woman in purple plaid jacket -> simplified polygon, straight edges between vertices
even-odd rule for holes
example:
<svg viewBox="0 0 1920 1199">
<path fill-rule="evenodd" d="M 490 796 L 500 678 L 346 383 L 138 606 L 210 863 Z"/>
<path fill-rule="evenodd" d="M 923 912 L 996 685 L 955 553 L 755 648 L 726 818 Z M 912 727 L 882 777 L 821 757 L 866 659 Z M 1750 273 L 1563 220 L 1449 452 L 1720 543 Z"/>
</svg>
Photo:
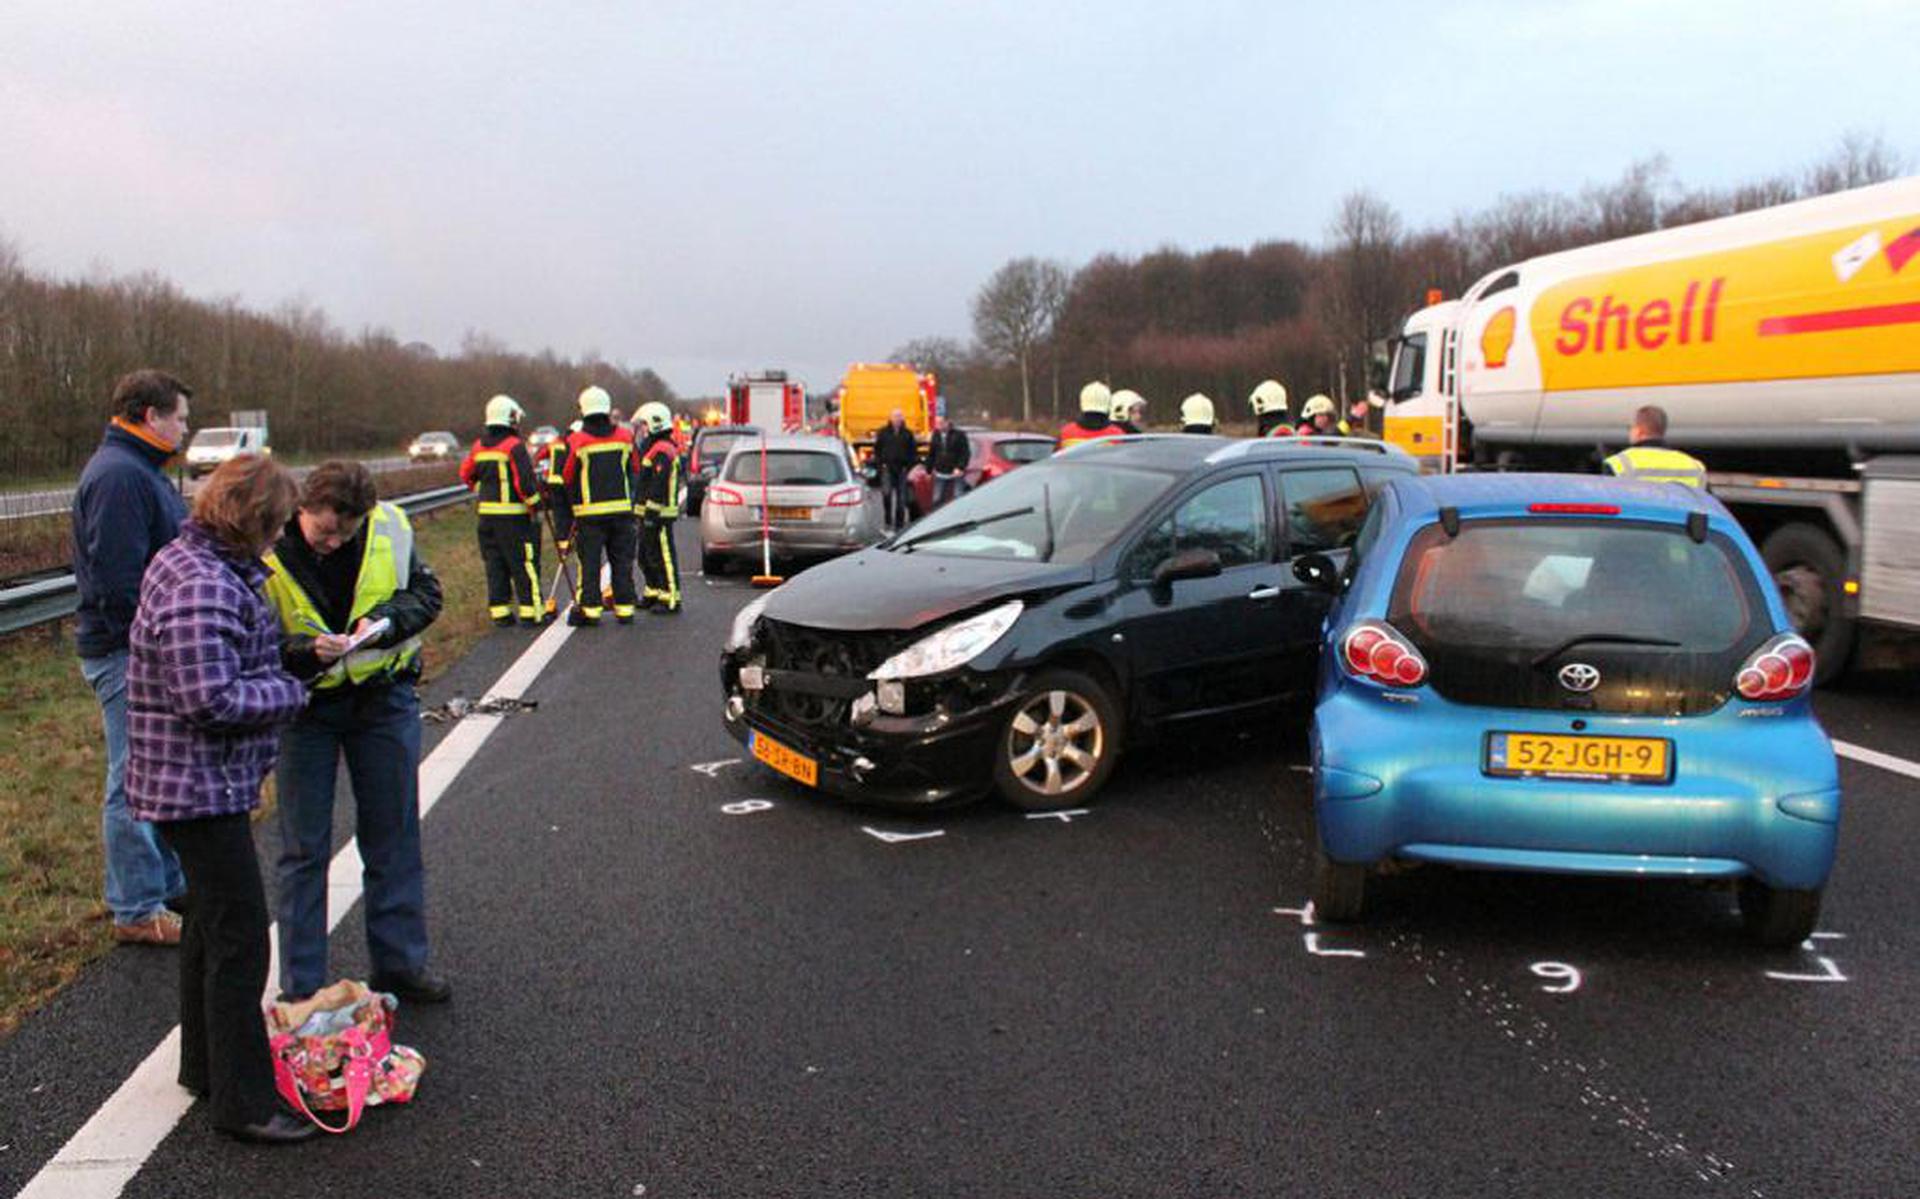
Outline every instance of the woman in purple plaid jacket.
<svg viewBox="0 0 1920 1199">
<path fill-rule="evenodd" d="M 267 571 L 260 558 L 292 514 L 298 491 L 289 473 L 266 458 L 245 456 L 221 465 L 201 488 L 177 539 L 159 552 L 145 571 L 131 634 L 128 674 L 129 754 L 126 783 L 130 809 L 138 819 L 154 822 L 181 860 L 191 899 L 181 945 L 179 1083 L 210 1101 L 213 1126 L 241 1139 L 278 1143 L 304 1139 L 318 1130 L 283 1110 L 277 1099 L 260 1003 L 269 968 L 269 917 L 248 818 L 276 756 L 277 728 L 300 713 L 307 689 L 281 667 L 279 623 L 260 591 Z"/>
</svg>

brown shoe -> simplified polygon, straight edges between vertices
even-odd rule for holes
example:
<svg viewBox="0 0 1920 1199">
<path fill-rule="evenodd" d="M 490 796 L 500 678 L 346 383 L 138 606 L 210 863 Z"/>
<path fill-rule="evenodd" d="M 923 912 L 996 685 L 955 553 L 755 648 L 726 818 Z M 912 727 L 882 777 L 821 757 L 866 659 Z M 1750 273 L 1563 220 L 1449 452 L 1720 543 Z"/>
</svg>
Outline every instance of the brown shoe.
<svg viewBox="0 0 1920 1199">
<path fill-rule="evenodd" d="M 181 940 L 183 923 L 181 917 L 172 911 L 164 908 L 145 920 L 128 924 L 114 923 L 112 934 L 115 941 L 124 944 L 139 944 L 169 947 L 178 946 Z"/>
</svg>

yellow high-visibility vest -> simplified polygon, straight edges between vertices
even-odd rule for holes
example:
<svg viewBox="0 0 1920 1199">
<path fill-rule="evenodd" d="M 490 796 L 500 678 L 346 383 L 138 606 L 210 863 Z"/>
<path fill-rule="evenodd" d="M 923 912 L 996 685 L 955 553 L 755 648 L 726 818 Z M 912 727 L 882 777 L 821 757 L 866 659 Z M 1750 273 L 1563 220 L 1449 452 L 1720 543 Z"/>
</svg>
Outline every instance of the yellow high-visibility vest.
<svg viewBox="0 0 1920 1199">
<path fill-rule="evenodd" d="M 1681 451 L 1668 448 L 1642 445 L 1630 447 L 1607 458 L 1604 465 L 1609 472 L 1624 479 L 1643 482 L 1672 482 L 1703 490 L 1707 481 L 1707 471 L 1704 463 Z"/>
<path fill-rule="evenodd" d="M 408 584 L 414 534 L 406 514 L 394 504 L 379 502 L 367 518 L 366 544 L 345 629 L 329 630 L 320 609 L 286 571 L 275 553 L 270 552 L 263 558 L 270 571 L 265 586 L 266 597 L 279 616 L 284 632 L 311 636 L 323 631 L 347 634 L 362 617 Z M 416 635 L 392 647 L 360 649 L 331 664 L 314 685 L 318 691 L 400 673 L 418 657 L 422 640 Z"/>
</svg>

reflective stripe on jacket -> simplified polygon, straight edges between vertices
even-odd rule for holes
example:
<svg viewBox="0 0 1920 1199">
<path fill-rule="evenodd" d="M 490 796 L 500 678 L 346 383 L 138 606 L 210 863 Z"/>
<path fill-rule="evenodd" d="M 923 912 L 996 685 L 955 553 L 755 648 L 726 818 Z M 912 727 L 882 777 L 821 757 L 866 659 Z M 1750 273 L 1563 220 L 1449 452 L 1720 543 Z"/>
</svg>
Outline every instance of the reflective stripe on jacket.
<svg viewBox="0 0 1920 1199">
<path fill-rule="evenodd" d="M 477 514 L 482 515 L 524 515 L 539 502 L 532 465 L 518 436 L 506 431 L 490 431 L 472 446 L 459 471 L 460 481 L 478 494 Z"/>
<path fill-rule="evenodd" d="M 266 597 L 278 615 L 284 632 L 305 637 L 325 633 L 348 633 L 365 614 L 408 585 L 413 544 L 413 530 L 403 510 L 383 500 L 368 516 L 366 543 L 345 630 L 329 630 L 318 606 L 284 568 L 275 552 L 263 558 L 270 571 L 265 586 Z M 417 658 L 422 640 L 415 635 L 391 647 L 359 649 L 329 666 L 314 685 L 316 689 L 325 689 L 401 673 Z"/>
<path fill-rule="evenodd" d="M 583 430 L 568 437 L 568 455 L 563 472 L 573 513 L 577 517 L 623 514 L 631 515 L 634 504 L 634 447 L 630 431 L 622 428 L 613 428 L 605 434 Z"/>
<path fill-rule="evenodd" d="M 677 519 L 680 514 L 681 502 L 680 455 L 670 436 L 661 435 L 649 440 L 642 458 L 643 466 L 640 496 L 643 503 L 635 506 L 646 514 L 666 519 Z"/>
<path fill-rule="evenodd" d="M 1702 489 L 1706 486 L 1706 467 L 1701 461 L 1679 450 L 1642 444 L 1630 447 L 1607 458 L 1604 464 L 1608 472 L 1621 478 L 1643 482 L 1671 482 Z"/>
<path fill-rule="evenodd" d="M 1110 423 L 1096 429 L 1087 429 L 1077 421 L 1064 426 L 1059 432 L 1056 452 L 1063 451 L 1083 442 L 1123 436 L 1125 431 Z"/>
</svg>

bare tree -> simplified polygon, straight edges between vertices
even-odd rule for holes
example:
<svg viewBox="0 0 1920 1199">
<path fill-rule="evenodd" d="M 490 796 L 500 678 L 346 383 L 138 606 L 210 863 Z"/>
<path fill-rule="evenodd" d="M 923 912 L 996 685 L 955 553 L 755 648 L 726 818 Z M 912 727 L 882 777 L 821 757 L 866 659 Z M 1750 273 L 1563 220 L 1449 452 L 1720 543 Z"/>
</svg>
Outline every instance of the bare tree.
<svg viewBox="0 0 1920 1199">
<path fill-rule="evenodd" d="M 1833 152 L 1806 170 L 1802 194 L 1813 196 L 1864 186 L 1896 178 L 1904 172 L 1906 164 L 1902 156 L 1890 149 L 1878 134 L 1868 135 L 1858 130 L 1846 132 Z"/>
<path fill-rule="evenodd" d="M 943 380 L 963 370 L 967 350 L 957 339 L 940 336 L 927 336 L 916 338 L 893 350 L 889 357 L 889 361 L 911 365 L 918 371 L 932 373 Z"/>
<path fill-rule="evenodd" d="M 1359 191 L 1347 195 L 1330 229 L 1333 245 L 1328 256 L 1327 285 L 1320 306 L 1326 333 L 1334 349 L 1336 363 L 1351 361 L 1362 380 L 1373 342 L 1390 335 L 1410 305 L 1401 258 L 1402 238 L 1400 217 L 1392 207 L 1371 192 Z M 1329 374 L 1337 380 L 1347 377 L 1336 364 Z"/>
<path fill-rule="evenodd" d="M 1068 278 L 1066 270 L 1057 263 L 1031 258 L 1014 259 L 995 272 L 975 297 L 972 313 L 975 338 L 987 353 L 1018 366 L 1020 373 L 1023 422 L 1032 420 L 1030 362 L 1034 348 L 1048 336 L 1065 300 Z"/>
</svg>

